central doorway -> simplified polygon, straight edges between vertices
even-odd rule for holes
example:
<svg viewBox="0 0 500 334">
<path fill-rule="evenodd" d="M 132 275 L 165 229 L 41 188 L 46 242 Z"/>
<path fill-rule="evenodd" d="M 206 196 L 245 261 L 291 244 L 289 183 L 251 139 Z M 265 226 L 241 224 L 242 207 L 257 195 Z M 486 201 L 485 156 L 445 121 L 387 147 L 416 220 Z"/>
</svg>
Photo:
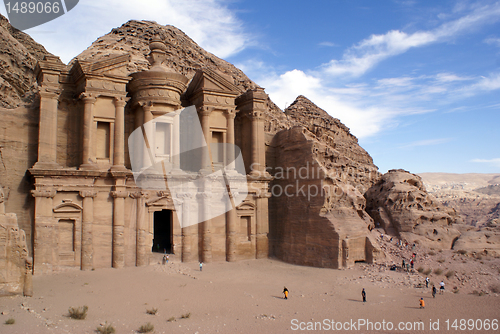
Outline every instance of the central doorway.
<svg viewBox="0 0 500 334">
<path fill-rule="evenodd" d="M 162 253 L 172 253 L 172 241 L 173 237 L 172 224 L 172 210 L 162 210 L 154 212 L 154 231 L 153 244 L 152 251 Z"/>
</svg>

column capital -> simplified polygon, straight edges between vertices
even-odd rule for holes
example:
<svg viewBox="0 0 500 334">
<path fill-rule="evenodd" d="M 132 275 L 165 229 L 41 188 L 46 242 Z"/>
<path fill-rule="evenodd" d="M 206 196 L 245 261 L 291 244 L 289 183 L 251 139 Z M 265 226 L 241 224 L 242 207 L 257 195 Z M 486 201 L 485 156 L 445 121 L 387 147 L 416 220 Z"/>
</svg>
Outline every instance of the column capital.
<svg viewBox="0 0 500 334">
<path fill-rule="evenodd" d="M 129 196 L 129 193 L 126 191 L 111 191 L 111 196 L 114 198 L 125 198 Z"/>
<path fill-rule="evenodd" d="M 97 191 L 91 190 L 83 190 L 79 192 L 80 197 L 84 198 L 88 197 L 93 198 L 97 196 Z"/>
<path fill-rule="evenodd" d="M 226 109 L 224 112 L 225 117 L 228 119 L 234 119 L 236 115 L 236 109 Z"/>
<path fill-rule="evenodd" d="M 153 103 L 152 102 L 148 102 L 140 101 L 142 102 L 138 102 L 138 105 L 142 108 L 143 108 L 144 111 L 150 111 L 153 105 Z"/>
<path fill-rule="evenodd" d="M 85 104 L 89 103 L 93 103 L 92 104 L 96 101 L 97 97 L 98 96 L 94 93 L 93 93 L 84 92 L 79 95 L 79 99 L 83 100 Z"/>
<path fill-rule="evenodd" d="M 56 99 L 58 98 L 61 92 L 60 89 L 54 87 L 50 87 L 44 86 L 46 87 L 41 86 L 43 87 L 39 87 L 38 92 L 41 98 Z"/>
<path fill-rule="evenodd" d="M 55 197 L 55 196 L 57 192 L 55 189 L 42 189 L 38 190 L 31 190 L 31 195 L 34 197 L 42 197 L 51 198 Z"/>
<path fill-rule="evenodd" d="M 213 107 L 203 106 L 199 107 L 197 109 L 198 114 L 200 114 L 202 116 L 210 116 L 211 112 L 213 111 Z"/>
<path fill-rule="evenodd" d="M 124 107 L 130 99 L 129 97 L 123 96 L 118 96 L 114 97 L 114 103 L 116 107 Z"/>
<path fill-rule="evenodd" d="M 192 198 L 194 196 L 190 193 L 184 192 L 186 193 L 180 193 L 176 194 L 177 197 L 182 199 L 184 200 L 188 200 Z"/>
</svg>

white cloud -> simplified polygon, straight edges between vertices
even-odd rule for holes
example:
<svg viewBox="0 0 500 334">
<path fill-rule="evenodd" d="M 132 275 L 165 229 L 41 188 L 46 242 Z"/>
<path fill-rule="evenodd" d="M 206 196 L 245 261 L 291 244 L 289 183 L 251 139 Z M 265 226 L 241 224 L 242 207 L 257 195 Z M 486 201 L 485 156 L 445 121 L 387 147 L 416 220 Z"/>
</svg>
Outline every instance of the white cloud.
<svg viewBox="0 0 500 334">
<path fill-rule="evenodd" d="M 423 146 L 430 146 L 443 144 L 449 142 L 453 140 L 453 138 L 439 138 L 437 139 L 430 139 L 417 141 L 413 142 L 400 146 L 400 148 L 411 148 Z"/>
<path fill-rule="evenodd" d="M 488 44 L 494 45 L 500 47 L 500 38 L 491 37 L 484 40 L 484 42 Z"/>
<path fill-rule="evenodd" d="M 497 167 L 500 167 L 500 158 L 496 158 L 492 159 L 474 159 L 470 161 L 472 162 L 479 163 L 483 163 L 490 164 Z"/>
<path fill-rule="evenodd" d="M 327 41 L 323 41 L 325 42 L 322 42 L 318 44 L 319 46 L 332 47 L 337 47 L 338 45 L 332 42 Z"/>
<path fill-rule="evenodd" d="M 470 14 L 449 22 L 444 23 L 435 29 L 428 31 L 420 31 L 410 34 L 396 30 L 392 30 L 382 35 L 373 35 L 348 49 L 344 54 L 341 60 L 332 60 L 324 66 L 325 73 L 336 76 L 342 75 L 359 76 L 365 73 L 380 62 L 386 59 L 403 53 L 414 47 L 421 47 L 436 42 L 443 41 L 448 38 L 456 35 L 460 33 L 467 32 L 479 26 L 498 20 L 500 16 L 500 3 L 493 4 L 477 8 Z"/>
<path fill-rule="evenodd" d="M 71 11 L 61 17 L 42 25 L 26 31 L 38 42 L 45 46 L 49 51 L 61 57 L 63 61 L 67 62 L 86 48 L 99 37 L 107 33 L 112 29 L 132 19 L 139 20 L 151 20 L 163 25 L 173 25 L 180 29 L 206 50 L 224 58 L 237 53 L 253 42 L 251 36 L 245 33 L 242 24 L 231 11 L 227 8 L 225 0 L 150 0 L 142 2 L 134 0 L 108 0 L 104 1 L 92 0 L 82 1 Z"/>
</svg>

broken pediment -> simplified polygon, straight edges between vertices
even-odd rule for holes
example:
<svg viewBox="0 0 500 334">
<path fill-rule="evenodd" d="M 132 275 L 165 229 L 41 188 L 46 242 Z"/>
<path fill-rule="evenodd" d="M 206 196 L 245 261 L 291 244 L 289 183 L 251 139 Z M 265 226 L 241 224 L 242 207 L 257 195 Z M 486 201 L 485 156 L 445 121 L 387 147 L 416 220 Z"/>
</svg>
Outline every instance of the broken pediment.
<svg viewBox="0 0 500 334">
<path fill-rule="evenodd" d="M 67 201 L 63 201 L 63 203 L 56 206 L 53 210 L 54 213 L 80 213 L 83 209 L 81 206 L 69 200 Z"/>
<path fill-rule="evenodd" d="M 203 69 L 198 71 L 193 78 L 189 87 L 186 92 L 186 96 L 191 96 L 195 94 L 200 91 L 206 91 L 224 93 L 224 95 L 233 95 L 235 96 L 240 95 L 239 89 L 222 75 L 208 68 Z"/>
</svg>

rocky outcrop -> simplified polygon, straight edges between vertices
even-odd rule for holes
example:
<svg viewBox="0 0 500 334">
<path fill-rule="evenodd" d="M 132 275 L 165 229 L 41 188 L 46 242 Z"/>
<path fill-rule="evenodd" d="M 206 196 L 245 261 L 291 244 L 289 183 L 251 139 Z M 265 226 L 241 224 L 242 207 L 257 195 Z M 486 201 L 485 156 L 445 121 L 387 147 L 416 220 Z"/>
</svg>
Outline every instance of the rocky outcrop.
<svg viewBox="0 0 500 334">
<path fill-rule="evenodd" d="M 373 221 L 365 211 L 365 199 L 362 194 L 377 181 L 379 174 L 370 157 L 358 144 L 356 138 L 350 134 L 349 129 L 338 120 L 334 119 L 303 96 L 299 96 L 296 100 L 285 112 L 298 126 L 277 133 L 271 144 L 275 157 L 271 174 L 275 177 L 271 187 L 270 212 L 270 243 L 273 255 L 285 261 L 298 264 L 322 267 L 339 268 L 352 266 L 356 261 L 372 262 L 383 256 L 369 232 L 374 226 Z"/>
<path fill-rule="evenodd" d="M 28 253 L 25 234 L 23 230 L 19 229 L 16 215 L 12 213 L 5 213 L 4 202 L 5 196 L 0 186 L 0 296 L 16 294 L 23 294 L 26 296 L 32 296 L 32 283 L 31 279 L 32 273 L 32 261 L 28 257 Z"/>
<path fill-rule="evenodd" d="M 450 249 L 460 235 L 459 231 L 451 225 L 463 222 L 454 209 L 445 207 L 430 195 L 427 192 L 420 177 L 403 170 L 391 170 L 383 175 L 379 182 L 365 193 L 367 201 L 367 210 L 374 219 L 377 225 L 383 228 L 388 234 L 397 236 L 411 243 L 417 242 L 431 248 L 442 249 Z"/>
<path fill-rule="evenodd" d="M 38 60 L 42 60 L 44 56 L 50 54 L 44 47 L 37 43 L 28 35 L 11 26 L 6 18 L 0 14 L 0 107 L 9 108 L 15 108 L 23 104 L 32 103 L 37 87 L 36 79 L 34 73 L 34 69 Z"/>
<path fill-rule="evenodd" d="M 458 251 L 463 252 L 491 255 L 496 257 L 500 257 L 500 219 L 496 219 L 491 221 L 484 226 L 479 228 L 464 225 L 459 227 L 461 231 L 461 236 L 455 243 L 453 248 Z"/>
</svg>

